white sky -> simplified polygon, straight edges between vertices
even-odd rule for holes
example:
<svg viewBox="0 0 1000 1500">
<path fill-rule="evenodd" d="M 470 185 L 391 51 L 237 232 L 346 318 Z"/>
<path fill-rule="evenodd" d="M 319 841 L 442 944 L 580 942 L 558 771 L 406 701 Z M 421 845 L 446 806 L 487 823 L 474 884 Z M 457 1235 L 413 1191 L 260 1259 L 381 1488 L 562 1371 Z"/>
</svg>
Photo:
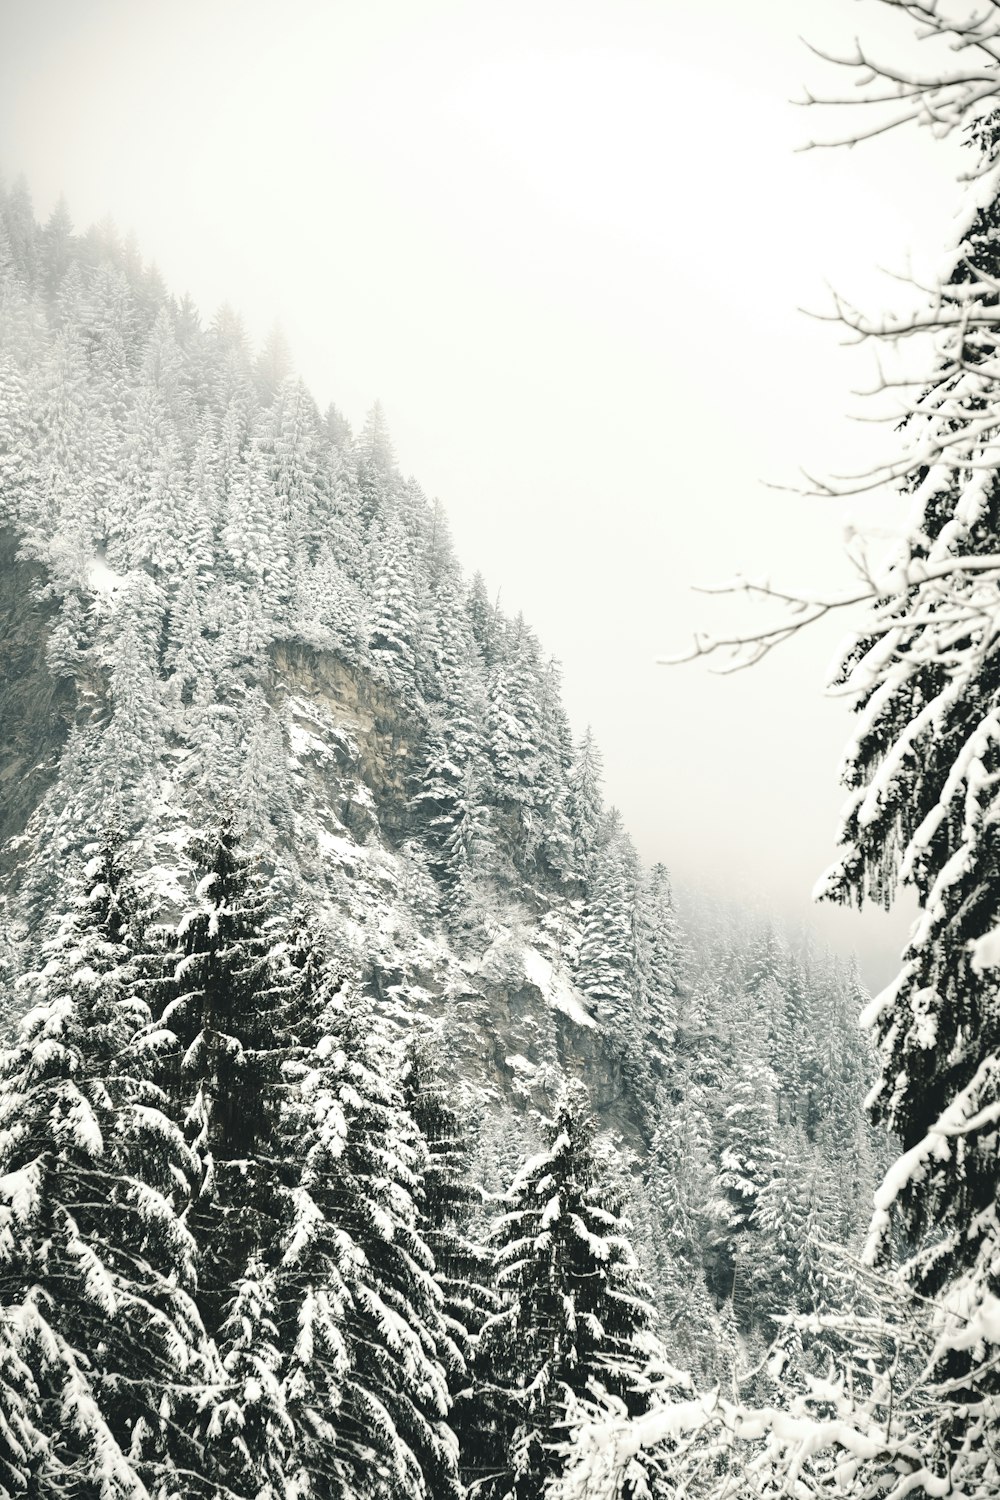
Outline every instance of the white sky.
<svg viewBox="0 0 1000 1500">
<path fill-rule="evenodd" d="M 279 319 L 319 401 L 335 400 L 357 426 L 376 395 L 385 405 L 402 466 L 446 504 L 461 558 L 528 618 L 564 665 L 567 704 L 577 729 L 592 721 L 605 753 L 608 788 L 647 858 L 664 858 L 678 877 L 760 897 L 785 917 L 808 919 L 810 886 L 833 856 L 838 752 L 848 730 L 846 708 L 821 696 L 825 673 L 845 623 L 811 634 L 738 679 L 654 665 L 699 628 L 730 618 L 689 586 L 745 572 L 788 582 L 846 580 L 839 547 L 848 513 L 863 521 L 865 509 L 777 494 L 761 483 L 859 466 L 889 434 L 847 420 L 870 366 L 797 308 L 824 306 L 826 282 L 874 307 L 894 291 L 872 268 L 933 264 L 953 236 L 955 152 L 912 134 L 842 153 L 793 151 L 828 123 L 788 104 L 803 84 L 841 86 L 797 38 L 849 47 L 854 33 L 884 34 L 878 5 L 846 0 L 425 0 L 3 0 L 0 4 L 0 164 L 8 178 L 24 171 L 43 215 L 63 190 L 78 228 L 110 213 L 157 263 L 174 292 L 191 291 L 208 318 L 222 300 L 239 307 L 258 339 Z M 829 912 L 818 925 L 839 948 L 859 944 L 872 983 L 886 979 L 906 924 Z"/>
</svg>

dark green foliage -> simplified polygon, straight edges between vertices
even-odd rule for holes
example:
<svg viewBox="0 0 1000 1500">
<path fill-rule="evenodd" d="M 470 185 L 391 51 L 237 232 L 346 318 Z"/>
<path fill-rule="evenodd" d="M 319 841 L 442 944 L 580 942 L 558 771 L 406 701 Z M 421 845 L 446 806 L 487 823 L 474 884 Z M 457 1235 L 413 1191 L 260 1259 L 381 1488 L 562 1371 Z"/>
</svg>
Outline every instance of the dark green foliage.
<svg viewBox="0 0 1000 1500">
<path fill-rule="evenodd" d="M 143 996 L 150 966 L 144 957 L 141 911 L 119 843 L 113 836 L 95 850 L 75 888 L 75 901 L 42 951 L 44 966 L 21 981 L 29 1007 L 16 1042 L 0 1060 L 0 1299 L 3 1329 L 0 1462 L 7 1464 L 10 1493 L 49 1494 L 64 1489 L 115 1500 L 143 1482 L 153 1488 L 187 1458 L 187 1437 L 178 1421 L 182 1389 L 206 1380 L 212 1363 L 194 1298 L 199 1247 L 185 1218 L 197 1188 L 199 1164 L 171 1118 L 170 1102 L 156 1080 L 162 1039 Z"/>
<path fill-rule="evenodd" d="M 644 1371 L 655 1343 L 646 1336 L 654 1317 L 621 1217 L 621 1202 L 599 1183 L 586 1120 L 565 1095 L 550 1130 L 548 1149 L 524 1164 L 509 1188 L 490 1239 L 503 1306 L 486 1324 L 480 1337 L 476 1363 L 483 1460 L 474 1467 L 472 1493 L 486 1497 L 515 1496 L 517 1500 L 537 1500 L 563 1464 L 555 1446 L 567 1438 L 573 1401 L 621 1401 L 632 1415 L 643 1411 L 646 1400 Z"/>
</svg>

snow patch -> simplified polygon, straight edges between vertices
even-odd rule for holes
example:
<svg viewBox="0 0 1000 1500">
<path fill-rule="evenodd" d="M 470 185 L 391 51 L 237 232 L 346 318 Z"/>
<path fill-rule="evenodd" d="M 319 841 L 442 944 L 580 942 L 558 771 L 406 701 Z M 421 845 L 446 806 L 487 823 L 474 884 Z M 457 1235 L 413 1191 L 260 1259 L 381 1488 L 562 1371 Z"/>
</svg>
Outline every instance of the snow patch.
<svg viewBox="0 0 1000 1500">
<path fill-rule="evenodd" d="M 971 967 L 975 973 L 980 974 L 990 968 L 1000 967 L 1000 927 L 996 927 L 982 937 L 973 941 L 969 945 L 972 954 L 971 961 Z"/>
<path fill-rule="evenodd" d="M 871 1028 L 887 1008 L 893 1004 L 908 976 L 908 972 L 904 970 L 881 991 L 874 996 L 862 1010 L 858 1018 L 859 1029 L 865 1031 Z"/>
<path fill-rule="evenodd" d="M 505 1064 L 515 1072 L 520 1073 L 529 1073 L 533 1074 L 536 1070 L 536 1065 L 532 1064 L 529 1060 L 519 1053 L 509 1055 L 505 1059 Z"/>
<path fill-rule="evenodd" d="M 317 845 L 324 854 L 333 856 L 341 863 L 350 863 L 369 858 L 371 851 L 347 837 L 332 834 L 321 828 L 316 830 Z"/>
<path fill-rule="evenodd" d="M 582 1028 L 597 1029 L 597 1024 L 592 1016 L 588 1013 L 578 992 L 563 970 L 554 970 L 553 964 L 534 948 L 529 946 L 525 948 L 523 955 L 523 966 L 526 979 L 538 988 L 551 1006 L 568 1016 L 574 1023 Z"/>
<path fill-rule="evenodd" d="M 294 717 L 289 720 L 288 731 L 291 754 L 290 758 L 293 762 L 311 754 L 316 755 L 323 759 L 329 758 L 330 752 L 325 742 L 315 733 Z"/>
<path fill-rule="evenodd" d="M 97 553 L 87 565 L 86 576 L 88 587 L 95 592 L 106 595 L 112 594 L 124 584 L 124 577 L 113 570 L 109 567 L 103 554 Z"/>
</svg>

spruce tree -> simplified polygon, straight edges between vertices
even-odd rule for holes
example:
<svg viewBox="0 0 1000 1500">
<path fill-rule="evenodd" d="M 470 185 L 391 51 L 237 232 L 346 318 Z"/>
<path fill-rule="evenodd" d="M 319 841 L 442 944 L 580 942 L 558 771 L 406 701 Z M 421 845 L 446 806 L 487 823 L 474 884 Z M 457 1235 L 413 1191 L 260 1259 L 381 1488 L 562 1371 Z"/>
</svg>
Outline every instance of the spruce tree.
<svg viewBox="0 0 1000 1500">
<path fill-rule="evenodd" d="M 278 1374 L 281 1356 L 276 1340 L 276 1312 L 271 1274 L 280 1208 L 280 1170 L 274 1132 L 274 1097 L 279 1084 L 286 1015 L 292 999 L 284 971 L 274 958 L 281 938 L 262 871 L 241 849 L 231 824 L 224 824 L 205 850 L 194 902 L 177 925 L 173 992 L 163 1010 L 162 1022 L 176 1037 L 180 1048 L 173 1086 L 191 1148 L 199 1160 L 201 1181 L 190 1219 L 200 1255 L 199 1307 L 217 1349 L 222 1374 L 188 1414 L 197 1440 L 211 1456 L 210 1479 L 241 1495 L 279 1497 L 294 1434 Z"/>
<path fill-rule="evenodd" d="M 457 1443 L 446 1421 L 450 1404 L 447 1370 L 459 1371 L 464 1355 L 450 1333 L 431 1253 L 421 1234 L 419 1203 L 429 1158 L 395 1081 L 385 1073 L 385 1038 L 373 1030 L 371 1014 L 348 993 L 309 931 L 302 932 L 296 946 L 295 964 L 307 1002 L 297 1034 L 307 1040 L 303 1052 L 286 1065 L 286 1074 L 298 1087 L 282 1126 L 287 1154 L 297 1162 L 276 1277 L 283 1318 L 281 1346 L 286 1352 L 284 1389 L 297 1436 L 296 1493 L 314 1497 L 458 1500 Z"/>
<path fill-rule="evenodd" d="M 731 1280 L 725 1288 L 742 1331 L 749 1331 L 776 1309 L 771 1290 L 770 1242 L 760 1231 L 758 1204 L 777 1173 L 777 1140 L 776 1079 L 772 1068 L 761 1057 L 750 1054 L 735 1069 L 731 1079 L 716 1183 L 720 1194 L 718 1244 L 723 1248 Z"/>
<path fill-rule="evenodd" d="M 598 1182 L 588 1123 L 567 1093 L 562 1096 L 545 1150 L 524 1163 L 504 1197 L 502 1212 L 490 1235 L 504 1307 L 484 1325 L 476 1365 L 479 1399 L 491 1419 L 480 1424 L 488 1436 L 472 1493 L 486 1497 L 538 1500 L 566 1462 L 558 1447 L 567 1440 L 575 1400 L 609 1404 L 614 1397 L 634 1416 L 646 1407 L 644 1371 L 652 1342 L 647 1335 L 653 1316 L 626 1232 L 618 1199 Z"/>
<path fill-rule="evenodd" d="M 379 535 L 384 519 L 384 511 L 393 495 L 394 485 L 395 456 L 384 411 L 380 402 L 376 401 L 370 410 L 355 446 L 357 484 L 359 493 L 361 519 L 372 537 Z"/>
<path fill-rule="evenodd" d="M 601 831 L 601 841 L 591 856 L 588 880 L 588 898 L 584 909 L 583 928 L 575 969 L 576 984 L 592 1005 L 596 1016 L 608 1024 L 627 1025 L 631 1018 L 635 959 L 634 930 L 638 860 L 633 844 L 622 826 L 617 809 L 611 809 Z"/>
<path fill-rule="evenodd" d="M 1000 545 L 1000 502 L 991 429 L 982 412 L 993 399 L 989 369 L 995 343 L 1000 204 L 994 197 L 976 208 L 940 297 L 950 354 L 908 421 L 915 457 L 906 476 L 913 519 L 872 618 L 871 634 L 861 633 L 845 660 L 838 681 L 856 690 L 858 723 L 844 771 L 849 793 L 842 824 L 841 857 L 821 887 L 834 900 L 890 904 L 898 882 L 913 887 L 920 906 L 896 980 L 865 1011 L 879 1054 L 880 1077 L 871 1095 L 874 1119 L 898 1137 L 903 1149 L 878 1192 L 869 1255 L 889 1257 L 900 1230 L 910 1247 L 903 1270 L 913 1288 L 972 1319 L 1000 1293 L 996 1120 L 1000 1102 L 1000 1015 L 996 935 L 1000 885 L 995 828 L 1000 745 L 996 716 L 1000 689 L 994 610 L 986 598 Z M 942 1333 L 936 1353 L 939 1376 L 956 1384 L 976 1363 L 957 1328 Z M 995 161 L 1000 130 L 995 112 L 978 123 L 971 134 L 984 166 Z M 980 1374 L 973 1383 L 980 1394 L 997 1391 L 996 1375 Z"/>
<path fill-rule="evenodd" d="M 184 1391 L 202 1386 L 212 1365 L 196 1303 L 197 1250 L 186 1218 L 197 1184 L 197 1163 L 170 1115 L 169 1100 L 156 1080 L 162 1039 L 144 994 L 151 973 L 144 951 L 141 913 L 118 839 L 113 833 L 91 854 L 72 905 L 43 951 L 44 966 L 21 981 L 30 1005 L 17 1040 L 3 1055 L 0 1076 L 0 1300 L 3 1330 L 0 1363 L 0 1464 L 7 1464 L 11 1494 L 45 1495 L 67 1491 L 107 1500 L 174 1489 L 191 1456 L 183 1419 Z"/>
<path fill-rule="evenodd" d="M 446 1369 L 452 1404 L 450 1423 L 458 1440 L 462 1468 L 476 1467 L 479 1434 L 475 1426 L 476 1406 L 472 1361 L 477 1339 L 488 1317 L 497 1311 L 498 1299 L 492 1284 L 491 1256 L 473 1235 L 473 1221 L 482 1214 L 483 1194 L 471 1174 L 471 1139 L 462 1126 L 458 1112 L 449 1104 L 447 1091 L 434 1065 L 428 1039 L 410 1045 L 403 1083 L 403 1098 L 427 1150 L 417 1198 L 421 1234 L 434 1259 L 434 1275 L 442 1294 L 442 1317 L 452 1345 L 458 1355 Z"/>
<path fill-rule="evenodd" d="M 42 232 L 40 246 L 41 276 L 42 288 L 47 298 L 51 300 L 70 265 L 73 249 L 72 222 L 65 199 L 60 196 Z"/>
</svg>

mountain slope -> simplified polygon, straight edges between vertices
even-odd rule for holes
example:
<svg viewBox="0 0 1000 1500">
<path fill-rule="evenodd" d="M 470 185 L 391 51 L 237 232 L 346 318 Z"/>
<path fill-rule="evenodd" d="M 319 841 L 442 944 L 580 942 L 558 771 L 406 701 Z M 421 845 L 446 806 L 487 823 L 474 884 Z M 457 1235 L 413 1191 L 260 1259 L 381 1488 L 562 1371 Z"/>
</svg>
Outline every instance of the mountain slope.
<svg viewBox="0 0 1000 1500">
<path fill-rule="evenodd" d="M 665 869 L 644 870 L 616 811 L 603 805 L 599 755 L 589 734 L 575 743 L 560 700 L 558 671 L 523 618 L 508 619 L 455 560 L 442 511 L 397 469 L 383 413 L 376 404 L 357 438 L 334 406 L 321 414 L 273 340 L 255 355 L 235 315 L 224 308 L 206 330 L 192 305 L 171 298 L 154 271 L 104 229 L 76 237 L 64 212 L 40 228 L 17 190 L 0 213 L 0 641 L 3 645 L 0 789 L 7 1015 L 20 1011 L 16 978 L 37 968 L 93 847 L 114 830 L 154 917 L 167 924 L 190 906 L 199 839 L 225 824 L 261 864 L 284 913 L 308 905 L 331 952 L 386 1027 L 390 1071 L 414 1035 L 426 1036 L 474 1138 L 475 1172 L 494 1189 L 532 1142 L 566 1078 L 581 1080 L 606 1138 L 605 1170 L 631 1192 L 637 1235 L 669 1342 L 710 1373 L 724 1368 L 740 1338 L 765 1334 L 771 1313 L 803 1290 L 805 1236 L 815 1228 L 848 1243 L 864 1221 L 875 1147 L 857 1117 L 869 1064 L 853 1028 L 861 991 L 852 967 L 792 946 L 759 921 L 725 915 L 689 943 L 678 922 Z M 756 1277 L 757 1299 L 739 1294 Z"/>
</svg>

